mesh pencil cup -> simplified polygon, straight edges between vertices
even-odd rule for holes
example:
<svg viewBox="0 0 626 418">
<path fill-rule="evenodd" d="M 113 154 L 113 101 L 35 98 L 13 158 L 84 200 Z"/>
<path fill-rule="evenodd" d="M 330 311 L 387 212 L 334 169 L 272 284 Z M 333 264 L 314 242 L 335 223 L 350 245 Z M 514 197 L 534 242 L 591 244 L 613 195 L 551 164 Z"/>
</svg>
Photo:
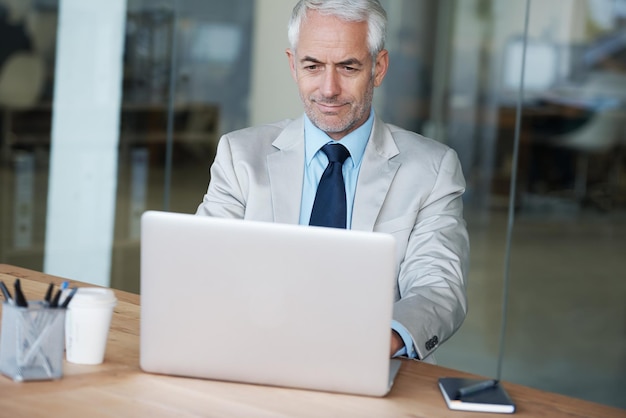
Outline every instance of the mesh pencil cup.
<svg viewBox="0 0 626 418">
<path fill-rule="evenodd" d="M 16 381 L 51 380 L 62 378 L 63 372 L 64 344 L 64 327 L 66 308 L 49 308 L 43 302 L 35 301 L 29 303 L 29 307 L 19 307 L 9 303 L 3 303 L 2 316 L 2 324 L 0 338 L 0 372 Z"/>
</svg>

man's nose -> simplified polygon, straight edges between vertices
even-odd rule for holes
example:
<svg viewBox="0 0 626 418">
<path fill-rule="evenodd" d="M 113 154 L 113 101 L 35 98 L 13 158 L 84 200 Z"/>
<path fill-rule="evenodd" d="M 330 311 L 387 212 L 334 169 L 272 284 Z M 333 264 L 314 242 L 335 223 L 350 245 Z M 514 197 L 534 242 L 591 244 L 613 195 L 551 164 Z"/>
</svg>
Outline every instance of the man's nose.
<svg viewBox="0 0 626 418">
<path fill-rule="evenodd" d="M 328 98 L 338 96 L 340 92 L 339 76 L 335 69 L 329 69 L 324 72 L 321 88 L 320 89 L 323 96 Z"/>
</svg>

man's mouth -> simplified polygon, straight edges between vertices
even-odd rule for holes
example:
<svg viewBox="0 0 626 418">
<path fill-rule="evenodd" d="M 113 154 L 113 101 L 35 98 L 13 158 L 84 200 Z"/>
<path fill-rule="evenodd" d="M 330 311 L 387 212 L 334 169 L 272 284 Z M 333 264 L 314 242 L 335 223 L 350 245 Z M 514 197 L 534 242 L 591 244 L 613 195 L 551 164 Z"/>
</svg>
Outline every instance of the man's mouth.
<svg viewBox="0 0 626 418">
<path fill-rule="evenodd" d="M 324 113 L 335 113 L 339 111 L 341 107 L 342 107 L 346 104 L 340 103 L 328 103 L 316 101 L 314 101 L 320 111 Z"/>
</svg>

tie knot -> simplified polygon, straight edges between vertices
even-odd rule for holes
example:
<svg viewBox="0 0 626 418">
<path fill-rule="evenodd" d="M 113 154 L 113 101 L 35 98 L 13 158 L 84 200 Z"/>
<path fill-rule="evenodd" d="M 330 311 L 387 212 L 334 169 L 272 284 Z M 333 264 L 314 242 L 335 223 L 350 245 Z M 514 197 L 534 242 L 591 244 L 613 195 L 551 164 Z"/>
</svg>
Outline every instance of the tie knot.
<svg viewBox="0 0 626 418">
<path fill-rule="evenodd" d="M 344 163 L 346 159 L 350 156 L 349 152 L 343 145 L 335 143 L 329 143 L 322 147 L 322 151 L 326 154 L 330 162 L 336 162 L 342 164 Z"/>
</svg>

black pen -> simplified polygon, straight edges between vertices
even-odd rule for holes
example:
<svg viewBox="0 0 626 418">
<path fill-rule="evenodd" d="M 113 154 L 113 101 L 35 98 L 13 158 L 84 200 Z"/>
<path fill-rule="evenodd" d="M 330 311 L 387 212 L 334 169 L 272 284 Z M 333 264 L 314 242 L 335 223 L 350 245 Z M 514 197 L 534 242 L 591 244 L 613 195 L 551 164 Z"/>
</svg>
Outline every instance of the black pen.
<svg viewBox="0 0 626 418">
<path fill-rule="evenodd" d="M 0 288 L 7 303 L 14 304 L 14 301 L 8 289 L 3 281 L 0 281 Z"/>
<path fill-rule="evenodd" d="M 20 280 L 21 279 L 17 278 L 14 283 L 15 293 L 15 302 L 17 306 L 22 307 L 27 307 L 28 305 L 27 301 L 22 291 L 21 286 Z"/>
<path fill-rule="evenodd" d="M 59 289 L 56 293 L 50 304 L 50 308 L 57 308 L 58 306 L 62 291 L 62 290 Z"/>
<path fill-rule="evenodd" d="M 54 283 L 50 283 L 45 295 L 44 300 L 48 305 L 50 305 Z"/>
<path fill-rule="evenodd" d="M 61 306 L 59 307 L 63 308 L 67 308 L 71 300 L 74 296 L 78 289 L 79 288 L 76 287 L 72 288 L 69 294 L 65 299 Z"/>
<path fill-rule="evenodd" d="M 497 380 L 486 380 L 467 386 L 458 389 L 457 396 L 459 398 L 470 395 L 475 394 L 481 391 L 489 389 L 496 386 L 499 381 Z"/>
</svg>

